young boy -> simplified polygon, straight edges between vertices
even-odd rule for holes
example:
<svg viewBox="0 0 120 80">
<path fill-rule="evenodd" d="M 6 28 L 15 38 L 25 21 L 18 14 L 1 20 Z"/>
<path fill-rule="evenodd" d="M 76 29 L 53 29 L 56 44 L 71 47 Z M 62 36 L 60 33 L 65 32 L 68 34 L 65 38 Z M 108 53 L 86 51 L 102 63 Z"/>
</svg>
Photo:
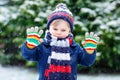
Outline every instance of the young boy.
<svg viewBox="0 0 120 80">
<path fill-rule="evenodd" d="M 47 29 L 44 40 L 39 37 L 42 35 L 43 31 L 39 31 L 38 27 L 34 27 L 30 28 L 27 29 L 27 39 L 25 43 L 23 44 L 22 49 L 22 54 L 24 58 L 28 60 L 36 61 L 38 62 L 39 76 L 39 80 L 77 80 L 77 64 L 79 64 L 85 66 L 90 66 L 94 63 L 96 56 L 96 52 L 95 50 L 99 41 L 99 37 L 95 34 L 92 31 L 89 35 L 89 33 L 86 33 L 85 37 L 85 41 L 83 43 L 83 47 L 85 48 L 81 48 L 79 44 L 78 44 L 73 40 L 73 36 L 72 34 L 73 30 L 73 26 L 74 22 L 72 14 L 69 10 L 65 4 L 61 3 L 57 5 L 55 10 L 49 15 L 47 25 Z"/>
</svg>

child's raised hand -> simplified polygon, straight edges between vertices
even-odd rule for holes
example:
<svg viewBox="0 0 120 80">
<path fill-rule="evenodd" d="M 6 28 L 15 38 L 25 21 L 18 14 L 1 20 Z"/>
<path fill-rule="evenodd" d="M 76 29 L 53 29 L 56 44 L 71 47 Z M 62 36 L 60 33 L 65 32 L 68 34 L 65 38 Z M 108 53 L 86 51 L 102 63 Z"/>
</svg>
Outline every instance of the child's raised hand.
<svg viewBox="0 0 120 80">
<path fill-rule="evenodd" d="M 32 28 L 27 28 L 27 42 L 26 40 L 27 44 L 26 42 L 28 48 L 32 49 L 39 45 L 42 41 L 41 40 L 41 35 L 43 34 L 43 30 L 41 30 L 37 27 L 30 27 Z"/>
<path fill-rule="evenodd" d="M 100 39 L 97 35 L 92 32 L 88 33 L 88 31 L 85 35 L 85 41 L 82 42 L 82 44 L 86 51 L 90 54 L 92 54 L 97 47 L 97 43 L 98 44 Z"/>
</svg>

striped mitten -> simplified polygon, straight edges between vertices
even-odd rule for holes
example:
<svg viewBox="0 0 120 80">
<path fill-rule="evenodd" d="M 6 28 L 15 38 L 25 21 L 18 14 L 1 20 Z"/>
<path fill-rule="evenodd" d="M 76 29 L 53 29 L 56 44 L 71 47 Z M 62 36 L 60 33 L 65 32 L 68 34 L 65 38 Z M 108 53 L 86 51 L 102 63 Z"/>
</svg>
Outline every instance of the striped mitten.
<svg viewBox="0 0 120 80">
<path fill-rule="evenodd" d="M 85 41 L 82 42 L 82 44 L 85 49 L 88 53 L 92 54 L 97 47 L 97 45 L 99 42 L 99 37 L 95 34 L 92 32 L 91 31 L 89 35 L 88 31 L 85 35 Z"/>
<path fill-rule="evenodd" d="M 43 30 L 39 30 L 39 28 L 37 27 L 31 27 L 33 28 L 28 28 L 27 31 L 27 39 L 26 44 L 28 48 L 32 49 L 39 45 L 41 42 L 40 38 L 43 32 Z"/>
</svg>

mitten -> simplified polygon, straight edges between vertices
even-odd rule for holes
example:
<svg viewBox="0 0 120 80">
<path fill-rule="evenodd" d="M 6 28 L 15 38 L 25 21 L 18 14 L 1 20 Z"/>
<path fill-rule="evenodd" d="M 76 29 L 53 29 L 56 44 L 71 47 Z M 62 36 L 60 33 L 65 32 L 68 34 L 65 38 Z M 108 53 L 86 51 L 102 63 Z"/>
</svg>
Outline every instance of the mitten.
<svg viewBox="0 0 120 80">
<path fill-rule="evenodd" d="M 99 37 L 95 34 L 92 32 L 88 33 L 88 31 L 85 35 L 85 41 L 82 42 L 82 44 L 85 49 L 88 53 L 92 54 L 97 47 L 97 45 L 99 42 Z"/>
<path fill-rule="evenodd" d="M 26 44 L 28 48 L 32 49 L 39 45 L 41 42 L 41 36 L 43 32 L 43 30 L 39 30 L 39 28 L 37 27 L 31 27 L 33 28 L 28 28 L 27 31 L 27 37 Z"/>
</svg>

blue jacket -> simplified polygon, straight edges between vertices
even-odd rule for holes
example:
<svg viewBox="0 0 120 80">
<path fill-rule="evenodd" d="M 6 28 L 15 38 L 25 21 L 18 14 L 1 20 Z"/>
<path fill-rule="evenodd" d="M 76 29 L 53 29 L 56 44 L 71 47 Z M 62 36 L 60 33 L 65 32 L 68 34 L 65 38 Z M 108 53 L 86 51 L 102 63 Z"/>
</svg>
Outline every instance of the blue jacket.
<svg viewBox="0 0 120 80">
<path fill-rule="evenodd" d="M 44 80 L 44 72 L 47 67 L 48 63 L 47 64 L 48 56 L 49 56 L 51 52 L 51 48 L 50 45 L 45 42 L 43 42 L 35 48 L 33 49 L 29 49 L 26 45 L 26 43 L 24 43 L 21 50 L 22 50 L 22 55 L 26 60 L 37 61 L 38 63 L 39 76 L 39 80 Z M 77 80 L 77 64 L 79 64 L 83 66 L 90 66 L 94 63 L 96 56 L 96 52 L 92 53 L 94 54 L 89 54 L 83 49 L 85 48 L 82 48 L 79 46 L 80 45 L 74 42 L 70 47 L 71 64 L 72 70 L 72 80 Z"/>
</svg>

